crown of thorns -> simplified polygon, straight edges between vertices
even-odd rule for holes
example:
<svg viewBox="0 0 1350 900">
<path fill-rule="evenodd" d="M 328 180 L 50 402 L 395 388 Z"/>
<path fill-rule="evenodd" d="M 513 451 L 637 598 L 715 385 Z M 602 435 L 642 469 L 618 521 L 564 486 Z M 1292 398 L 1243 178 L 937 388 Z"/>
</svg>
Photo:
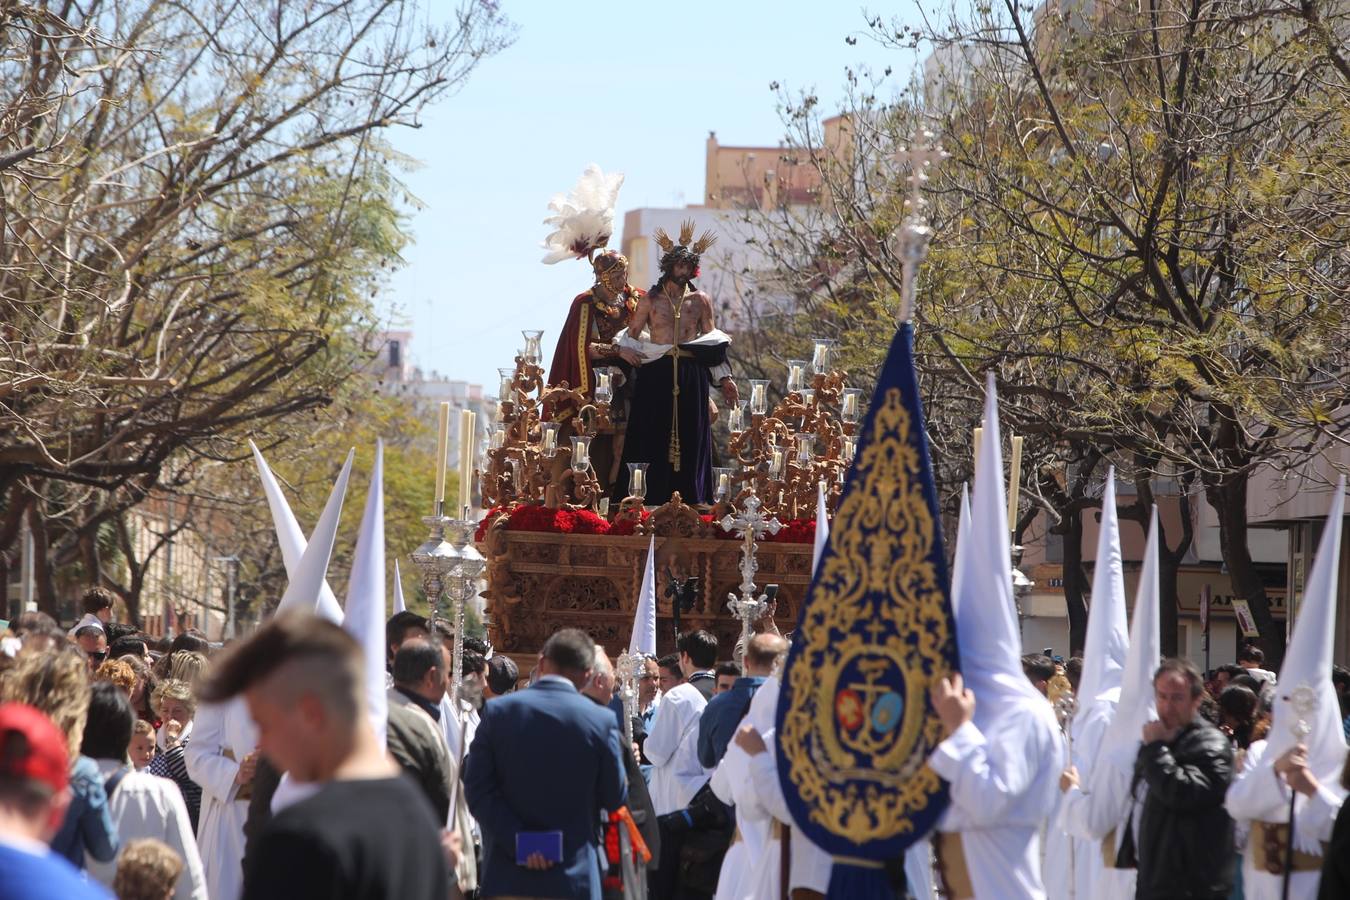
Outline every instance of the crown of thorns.
<svg viewBox="0 0 1350 900">
<path fill-rule="evenodd" d="M 717 242 L 717 236 L 707 229 L 698 239 L 694 240 L 695 223 L 691 220 L 686 220 L 681 225 L 678 242 L 662 229 L 658 228 L 654 234 L 654 238 L 663 252 L 659 265 L 662 272 L 669 272 L 677 262 L 687 261 L 697 269 L 700 261 L 701 254 Z"/>
</svg>

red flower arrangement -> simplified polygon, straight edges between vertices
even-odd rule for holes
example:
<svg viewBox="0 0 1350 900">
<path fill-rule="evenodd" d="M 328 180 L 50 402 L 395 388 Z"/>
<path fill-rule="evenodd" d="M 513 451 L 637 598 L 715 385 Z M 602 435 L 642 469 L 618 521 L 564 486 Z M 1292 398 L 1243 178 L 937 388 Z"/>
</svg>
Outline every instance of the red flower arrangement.
<svg viewBox="0 0 1350 900">
<path fill-rule="evenodd" d="M 638 522 L 630 519 L 625 519 L 611 523 L 608 533 L 615 536 L 631 536 L 635 534 L 636 529 Z M 650 511 L 643 509 L 641 512 L 641 521 L 646 521 L 650 516 Z"/>
<path fill-rule="evenodd" d="M 783 543 L 813 543 L 815 535 L 815 519 L 792 519 L 784 523 L 782 528 L 774 535 L 766 537 L 768 541 Z"/>
<path fill-rule="evenodd" d="M 637 522 L 626 519 L 612 524 L 590 510 L 553 509 L 540 505 L 519 505 L 510 511 L 505 526 L 506 530 L 545 533 L 631 536 L 635 534 Z M 783 543 L 810 543 L 814 541 L 815 519 L 794 519 L 786 522 L 776 535 L 765 537 L 769 541 Z M 475 532 L 475 541 L 482 541 L 491 522 L 507 507 L 496 507 L 485 513 Z M 738 540 L 736 532 L 725 530 L 708 515 L 702 515 L 700 520 L 712 526 L 711 533 L 716 540 Z M 645 521 L 650 517 L 650 511 L 643 509 L 640 520 Z"/>
<path fill-rule="evenodd" d="M 521 505 L 511 512 L 506 526 L 507 530 L 575 534 L 607 534 L 610 530 L 609 523 L 594 512 L 587 510 L 552 509 L 545 506 Z"/>
</svg>

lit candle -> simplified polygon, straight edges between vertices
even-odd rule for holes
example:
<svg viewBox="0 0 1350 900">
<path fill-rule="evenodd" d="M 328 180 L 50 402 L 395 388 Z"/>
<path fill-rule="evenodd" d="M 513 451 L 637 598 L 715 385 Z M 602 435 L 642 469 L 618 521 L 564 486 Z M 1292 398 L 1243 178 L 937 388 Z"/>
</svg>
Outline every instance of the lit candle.
<svg viewBox="0 0 1350 900">
<path fill-rule="evenodd" d="M 804 466 L 810 463 L 814 449 L 815 435 L 807 433 L 796 435 L 797 454 L 798 462 Z"/>
<path fill-rule="evenodd" d="M 471 507 L 473 460 L 473 451 L 475 435 L 475 412 L 464 408 L 461 412 L 460 423 L 460 442 L 459 503 L 455 514 L 462 515 L 465 508 Z"/>
<path fill-rule="evenodd" d="M 860 390 L 855 388 L 850 388 L 845 391 L 842 400 L 841 417 L 845 423 L 856 423 L 858 419 L 858 406 Z"/>
<path fill-rule="evenodd" d="M 444 500 L 449 428 L 449 422 L 450 402 L 441 402 L 439 406 L 439 420 L 435 496 L 436 502 L 441 504 Z"/>
<path fill-rule="evenodd" d="M 590 436 L 575 436 L 571 437 L 572 450 L 571 467 L 578 472 L 586 472 L 590 467 L 589 450 L 591 440 Z"/>
<path fill-rule="evenodd" d="M 823 339 L 814 339 L 813 346 L 813 352 L 811 364 L 812 368 L 815 373 L 825 373 L 828 369 L 828 362 L 830 347 L 830 342 Z"/>
<path fill-rule="evenodd" d="M 1023 447 L 1023 436 L 1013 436 L 1011 440 L 1012 445 L 1011 475 L 1008 499 L 1008 510 L 1009 530 L 1014 531 L 1016 526 L 1020 485 L 1020 475 Z"/>
<path fill-rule="evenodd" d="M 629 479 L 628 495 L 632 497 L 645 498 L 646 489 L 645 478 L 645 473 L 648 463 L 628 463 Z"/>
<path fill-rule="evenodd" d="M 766 395 L 767 381 L 763 380 L 750 380 L 751 390 L 750 407 L 751 415 L 764 415 L 767 408 L 767 399 Z"/>
</svg>

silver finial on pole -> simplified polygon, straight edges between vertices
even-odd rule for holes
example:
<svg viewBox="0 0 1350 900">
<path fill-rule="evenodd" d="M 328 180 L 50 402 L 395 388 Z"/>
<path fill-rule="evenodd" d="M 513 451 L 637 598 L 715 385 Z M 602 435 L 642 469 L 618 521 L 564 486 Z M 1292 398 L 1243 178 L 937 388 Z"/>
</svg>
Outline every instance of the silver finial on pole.
<svg viewBox="0 0 1350 900">
<path fill-rule="evenodd" d="M 911 146 L 898 152 L 895 157 L 897 164 L 909 163 L 910 173 L 907 177 L 910 187 L 910 194 L 906 201 L 908 212 L 891 241 L 892 250 L 900 258 L 902 266 L 902 286 L 897 323 L 902 324 L 912 319 L 915 297 L 915 284 L 918 268 L 925 258 L 933 233 L 923 212 L 923 208 L 926 204 L 922 196 L 923 184 L 929 180 L 929 169 L 948 155 L 942 149 L 931 132 L 922 129 L 916 136 Z"/>
<path fill-rule="evenodd" d="M 766 518 L 760 511 L 761 500 L 751 491 L 743 502 L 743 512 L 735 516 L 729 513 L 720 520 L 721 527 L 727 531 L 736 531 L 743 540 L 741 564 L 742 581 L 739 587 L 742 595 L 738 598 L 734 592 L 728 595 L 728 609 L 742 621 L 741 664 L 752 630 L 752 623 L 763 616 L 769 605 L 768 593 L 756 595 L 756 587 L 754 579 L 757 569 L 755 541 L 765 533 L 776 534 L 782 526 L 775 516 Z"/>
</svg>

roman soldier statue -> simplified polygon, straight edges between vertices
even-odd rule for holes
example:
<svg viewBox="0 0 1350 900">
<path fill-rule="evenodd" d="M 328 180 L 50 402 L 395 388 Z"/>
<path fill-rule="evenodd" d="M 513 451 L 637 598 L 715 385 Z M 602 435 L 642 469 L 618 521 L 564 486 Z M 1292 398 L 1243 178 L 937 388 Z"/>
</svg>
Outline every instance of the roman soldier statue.
<svg viewBox="0 0 1350 900">
<path fill-rule="evenodd" d="M 613 230 L 614 207 L 623 178 L 621 174 L 604 175 L 596 165 L 588 168 L 570 196 L 556 196 L 549 206 L 556 214 L 545 222 L 558 226 L 544 244 L 550 251 L 543 261 L 550 264 L 566 258 L 588 259 L 596 279 L 591 287 L 573 299 L 555 350 L 546 383 L 551 386 L 566 385 L 593 400 L 600 375 L 608 376 L 612 393 L 609 415 L 610 427 L 596 434 L 590 453 L 601 488 L 609 488 L 623 450 L 628 396 L 633 369 L 642 359 L 636 351 L 620 347 L 614 340 L 627 326 L 643 292 L 627 283 L 628 261 L 621 253 L 605 249 Z M 578 406 L 572 401 L 545 405 L 544 420 L 558 423 L 560 446 L 571 435 Z"/>
</svg>

